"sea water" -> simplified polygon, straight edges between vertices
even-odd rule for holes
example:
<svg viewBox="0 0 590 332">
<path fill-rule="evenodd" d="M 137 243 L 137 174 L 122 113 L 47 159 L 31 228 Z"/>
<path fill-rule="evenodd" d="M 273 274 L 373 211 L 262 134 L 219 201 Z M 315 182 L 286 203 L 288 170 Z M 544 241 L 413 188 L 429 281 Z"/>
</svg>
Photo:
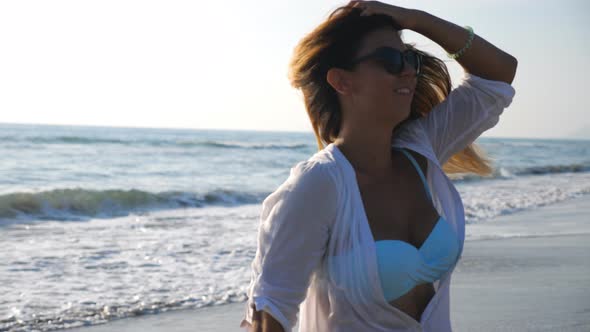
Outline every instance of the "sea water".
<svg viewBox="0 0 590 332">
<path fill-rule="evenodd" d="M 250 266 L 256 251 L 256 236 L 262 200 L 288 178 L 291 167 L 318 151 L 312 132 L 276 132 L 32 125 L 1 124 L 0 129 L 0 331 L 48 330 L 99 323 L 119 318 L 186 308 L 196 308 L 245 301 L 250 278 Z M 590 141 L 576 140 L 481 138 L 476 141 L 494 161 L 495 173 L 490 177 L 454 175 L 453 181 L 462 197 L 466 216 L 466 240 L 528 235 L 526 227 L 516 234 L 507 227 L 477 228 L 494 217 L 568 200 L 590 193 Z M 530 236 L 562 231 L 561 227 L 547 227 L 543 233 L 531 226 Z M 578 232 L 575 226 L 567 232 Z"/>
</svg>

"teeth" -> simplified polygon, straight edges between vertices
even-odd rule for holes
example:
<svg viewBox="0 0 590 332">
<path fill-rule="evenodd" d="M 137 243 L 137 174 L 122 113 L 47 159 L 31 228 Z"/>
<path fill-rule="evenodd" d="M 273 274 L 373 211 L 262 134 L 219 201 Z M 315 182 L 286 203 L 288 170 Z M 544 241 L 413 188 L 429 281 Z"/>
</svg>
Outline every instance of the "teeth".
<svg viewBox="0 0 590 332">
<path fill-rule="evenodd" d="M 398 93 L 404 94 L 408 94 L 410 93 L 410 89 L 406 88 L 399 88 L 401 89 L 396 89 L 395 92 Z"/>
</svg>

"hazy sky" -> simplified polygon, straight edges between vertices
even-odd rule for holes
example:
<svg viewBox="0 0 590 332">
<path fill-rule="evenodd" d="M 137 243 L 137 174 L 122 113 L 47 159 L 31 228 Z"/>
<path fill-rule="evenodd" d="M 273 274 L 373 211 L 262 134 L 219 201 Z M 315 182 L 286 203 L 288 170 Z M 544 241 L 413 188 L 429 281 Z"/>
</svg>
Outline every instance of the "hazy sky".
<svg viewBox="0 0 590 332">
<path fill-rule="evenodd" d="M 0 122 L 20 123 L 75 124 L 144 127 L 207 128 L 312 131 L 299 91 L 292 89 L 287 79 L 287 67 L 295 44 L 329 15 L 332 10 L 349 1 L 293 0 L 289 1 L 271 0 L 250 1 L 236 0 L 212 1 L 82 1 L 48 1 L 2 0 L 0 4 Z M 514 101 L 501 117 L 500 122 L 482 136 L 551 138 L 556 137 L 590 136 L 588 86 L 590 50 L 587 34 L 590 30 L 590 2 L 584 0 L 574 1 L 472 0 L 416 1 L 384 1 L 398 6 L 421 9 L 456 24 L 472 26 L 477 34 L 516 57 L 520 63 L 513 84 L 517 92 Z M 434 42 L 412 31 L 404 30 L 404 39 L 446 60 L 456 87 L 463 70 Z"/>
</svg>

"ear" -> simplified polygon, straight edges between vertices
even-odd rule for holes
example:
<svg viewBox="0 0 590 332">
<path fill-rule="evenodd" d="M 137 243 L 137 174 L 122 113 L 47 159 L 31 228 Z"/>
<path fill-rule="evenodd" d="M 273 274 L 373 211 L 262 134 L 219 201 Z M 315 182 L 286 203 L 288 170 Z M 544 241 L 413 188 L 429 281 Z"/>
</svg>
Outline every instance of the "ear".
<svg viewBox="0 0 590 332">
<path fill-rule="evenodd" d="M 326 79 L 329 84 L 339 93 L 345 95 L 349 94 L 352 90 L 352 78 L 349 73 L 342 69 L 333 67 L 329 69 L 326 75 Z"/>
</svg>

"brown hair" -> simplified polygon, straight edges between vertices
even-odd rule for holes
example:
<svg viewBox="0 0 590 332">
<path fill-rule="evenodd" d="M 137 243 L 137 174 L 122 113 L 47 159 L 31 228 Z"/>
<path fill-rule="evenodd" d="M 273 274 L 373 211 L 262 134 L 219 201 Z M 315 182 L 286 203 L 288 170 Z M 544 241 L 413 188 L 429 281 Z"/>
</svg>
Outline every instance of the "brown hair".
<svg viewBox="0 0 590 332">
<path fill-rule="evenodd" d="M 342 116 L 337 93 L 326 80 L 327 71 L 333 67 L 346 68 L 360 46 L 364 36 L 375 30 L 383 28 L 391 28 L 399 33 L 401 29 L 392 17 L 385 15 L 360 16 L 361 9 L 343 6 L 333 11 L 327 19 L 306 36 L 296 45 L 289 66 L 289 78 L 291 85 L 302 92 L 306 109 L 315 134 L 319 150 L 336 139 L 339 133 Z M 407 122 L 424 116 L 447 97 L 451 90 L 451 80 L 445 63 L 436 57 L 415 48 L 413 44 L 404 44 L 409 48 L 421 54 L 423 61 L 411 107 L 410 116 L 395 127 L 394 131 Z M 475 143 L 471 144 L 451 157 L 443 166 L 443 171 L 448 174 L 463 173 L 474 173 L 485 176 L 492 173 L 491 161 Z"/>
</svg>

